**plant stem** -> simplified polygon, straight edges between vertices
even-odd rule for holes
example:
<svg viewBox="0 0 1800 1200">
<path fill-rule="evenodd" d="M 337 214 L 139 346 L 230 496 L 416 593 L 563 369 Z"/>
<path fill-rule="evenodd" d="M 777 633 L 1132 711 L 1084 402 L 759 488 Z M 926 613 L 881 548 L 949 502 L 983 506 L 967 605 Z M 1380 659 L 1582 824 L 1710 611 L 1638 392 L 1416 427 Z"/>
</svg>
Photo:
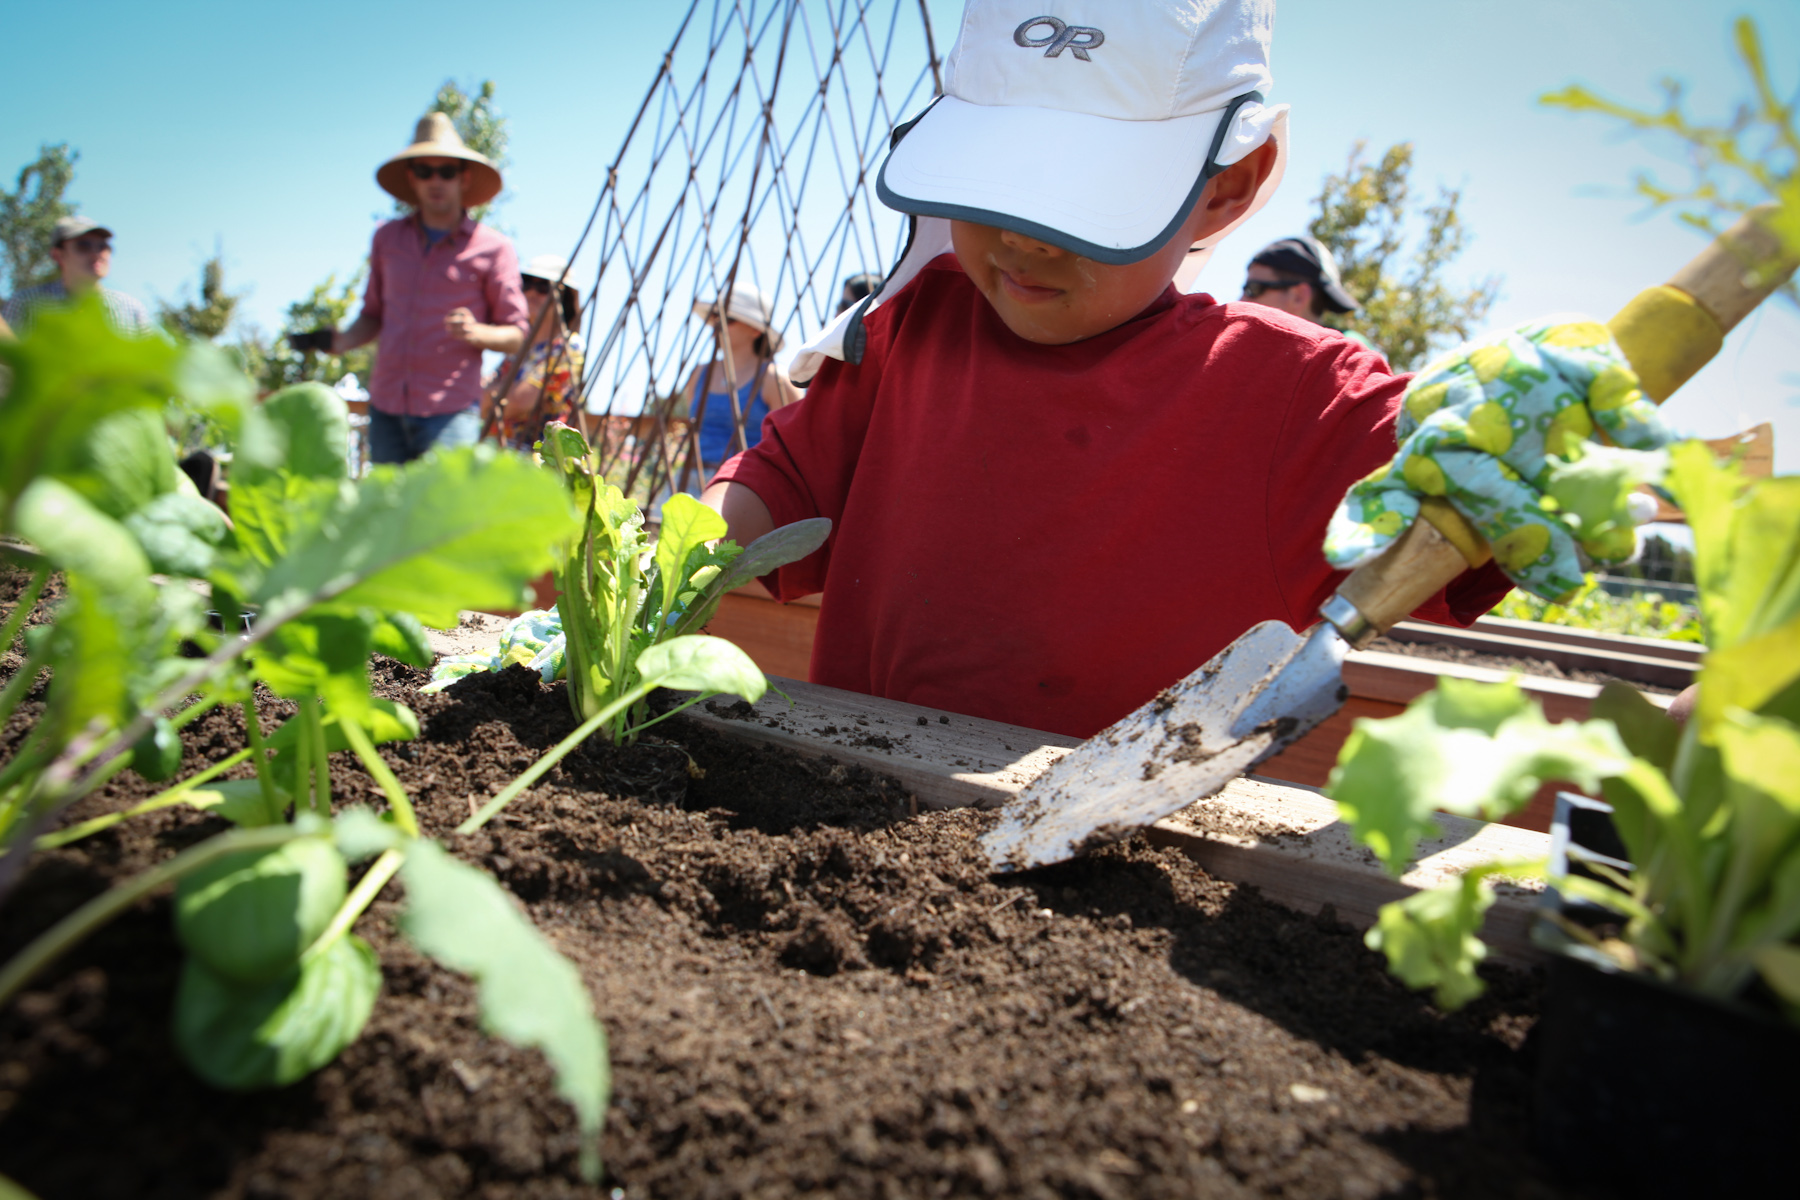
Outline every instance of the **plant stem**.
<svg viewBox="0 0 1800 1200">
<path fill-rule="evenodd" d="M 0 692 L 0 727 L 9 721 L 18 704 L 23 698 L 41 668 L 35 659 L 27 657 L 13 677 Z"/>
<path fill-rule="evenodd" d="M 26 589 L 20 593 L 17 604 L 0 630 L 0 654 L 9 651 L 25 621 L 34 609 L 50 574 L 50 566 L 46 561 L 34 574 Z"/>
<path fill-rule="evenodd" d="M 200 843 L 89 901 L 35 939 L 0 970 L 0 1004 L 4 1004 L 38 972 L 63 953 L 153 891 L 225 855 L 246 850 L 271 848 L 304 835 L 289 825 L 230 831 Z"/>
<path fill-rule="evenodd" d="M 701 702 L 721 694 L 717 692 L 707 692 L 698 694 L 692 698 L 668 710 L 660 715 L 624 731 L 622 738 L 634 738 L 645 730 Z"/>
<path fill-rule="evenodd" d="M 420 833 L 415 811 L 404 789 L 389 767 L 376 751 L 368 735 L 357 722 L 340 714 L 339 726 L 366 769 L 382 789 L 389 802 L 401 831 L 410 837 L 418 837 Z"/>
<path fill-rule="evenodd" d="M 312 765 L 312 808 L 316 815 L 328 820 L 331 816 L 328 749 L 323 727 L 322 714 L 318 697 L 303 699 L 298 707 L 302 718 L 301 738 L 308 743 Z"/>
<path fill-rule="evenodd" d="M 272 765 L 267 758 L 253 686 L 243 701 L 243 712 L 247 736 L 264 802 L 265 812 L 278 817 L 282 810 L 272 772 Z"/>
<path fill-rule="evenodd" d="M 338 940 L 347 933 L 403 863 L 405 855 L 402 849 L 389 849 L 383 853 L 365 874 L 348 896 L 328 926 L 302 954 L 300 964 L 304 965 L 326 951 Z"/>
<path fill-rule="evenodd" d="M 251 751 L 244 748 L 167 790 L 126 810 L 104 815 L 36 839 L 36 848 L 41 851 L 72 843 L 136 816 L 184 802 L 188 794 L 250 756 Z"/>
<path fill-rule="evenodd" d="M 456 834 L 469 834 L 479 829 L 496 815 L 521 792 L 533 784 L 566 755 L 608 721 L 650 692 L 657 685 L 653 682 L 642 685 L 606 706 L 572 732 L 488 802 L 477 812 L 456 828 Z"/>
</svg>

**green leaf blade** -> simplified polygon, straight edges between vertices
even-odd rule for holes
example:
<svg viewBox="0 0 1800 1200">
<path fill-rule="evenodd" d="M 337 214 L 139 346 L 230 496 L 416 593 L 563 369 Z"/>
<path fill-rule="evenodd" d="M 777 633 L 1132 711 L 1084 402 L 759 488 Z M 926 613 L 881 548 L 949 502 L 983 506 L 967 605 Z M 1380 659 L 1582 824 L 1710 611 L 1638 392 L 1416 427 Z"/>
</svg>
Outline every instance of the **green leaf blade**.
<svg viewBox="0 0 1800 1200">
<path fill-rule="evenodd" d="M 554 950 L 498 883 L 480 871 L 457 860 L 434 843 L 423 840 L 410 847 L 401 873 L 409 895 L 401 929 L 417 948 L 444 965 L 477 979 L 483 1026 L 514 1044 L 541 1049 L 557 1074 L 559 1092 L 574 1106 L 583 1137 L 583 1171 L 591 1179 L 598 1177 L 598 1139 L 611 1086 L 604 1032 L 593 1016 L 591 1002 L 575 967 Z"/>
</svg>

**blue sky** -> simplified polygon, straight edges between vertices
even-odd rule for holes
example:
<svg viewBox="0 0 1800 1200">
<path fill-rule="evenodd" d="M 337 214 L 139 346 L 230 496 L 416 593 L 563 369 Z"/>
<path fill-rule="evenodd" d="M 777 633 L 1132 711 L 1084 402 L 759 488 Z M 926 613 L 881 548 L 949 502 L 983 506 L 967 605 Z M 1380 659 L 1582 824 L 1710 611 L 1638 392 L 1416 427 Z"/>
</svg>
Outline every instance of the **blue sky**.
<svg viewBox="0 0 1800 1200">
<path fill-rule="evenodd" d="M 326 272 L 354 269 L 389 202 L 372 181 L 374 166 L 400 147 L 441 81 L 494 79 L 513 134 L 510 198 L 497 216 L 527 254 L 568 249 L 685 6 L 675 2 L 397 6 L 324 0 L 305 6 L 100 0 L 84 8 L 78 36 L 54 5 L 14 5 L 6 20 L 11 44 L 43 51 L 9 55 L 9 116 L 0 126 L 0 172 L 8 180 L 45 142 L 68 141 L 82 152 L 72 198 L 117 231 L 113 284 L 148 300 L 177 297 L 216 244 L 224 250 L 229 285 L 248 290 L 247 316 L 265 326 Z M 1535 96 L 1576 81 L 1637 105 L 1656 101 L 1656 80 L 1670 74 L 1689 84 L 1694 112 L 1723 116 L 1748 89 L 1732 58 L 1727 23 L 1740 12 L 1756 17 L 1784 92 L 1800 87 L 1800 0 L 1721 5 L 1687 0 L 1419 0 L 1281 0 L 1276 25 L 1274 98 L 1294 105 L 1292 155 L 1286 182 L 1268 209 L 1220 249 L 1205 279 L 1208 291 L 1235 297 L 1244 262 L 1262 243 L 1302 228 L 1323 172 L 1340 167 L 1352 143 L 1415 142 L 1417 188 L 1460 187 L 1474 243 L 1453 268 L 1455 278 L 1504 277 L 1492 324 L 1507 324 L 1558 310 L 1610 314 L 1638 289 L 1666 278 L 1702 244 L 1668 215 L 1644 217 L 1625 183 L 1641 167 L 1684 178 L 1668 147 L 1621 136 L 1608 122 L 1541 109 Z M 1800 312 L 1769 303 L 1666 410 L 1678 429 L 1715 437 L 1765 419 L 1776 423 L 1779 469 L 1800 472 Z M 941 47 L 948 45 L 960 4 L 932 4 Z"/>
</svg>

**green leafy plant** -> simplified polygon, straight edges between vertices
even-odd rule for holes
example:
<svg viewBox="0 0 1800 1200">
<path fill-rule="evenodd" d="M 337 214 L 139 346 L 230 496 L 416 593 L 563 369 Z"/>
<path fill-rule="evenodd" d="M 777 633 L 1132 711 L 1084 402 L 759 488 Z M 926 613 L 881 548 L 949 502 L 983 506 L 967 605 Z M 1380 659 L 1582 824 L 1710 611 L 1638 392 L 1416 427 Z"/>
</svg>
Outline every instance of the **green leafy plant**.
<svg viewBox="0 0 1800 1200">
<path fill-rule="evenodd" d="M 430 662 L 422 624 L 452 625 L 460 608 L 515 606 L 574 525 L 563 491 L 528 459 L 486 448 L 458 450 L 349 481 L 344 405 L 328 388 L 306 384 L 251 406 L 248 384 L 210 350 L 119 338 L 93 305 L 44 319 L 18 346 L 0 347 L 14 377 L 0 409 L 0 529 L 21 539 L 11 550 L 36 566 L 31 585 L 2 633 L 9 645 L 52 568 L 62 572 L 68 595 L 52 624 L 32 631 L 27 661 L 0 695 L 0 719 L 11 713 L 42 667 L 54 677 L 43 718 L 0 773 L 0 838 L 14 873 L 31 847 L 66 843 L 133 814 L 115 814 L 49 835 L 43 832 L 62 810 L 128 764 L 155 779 L 180 769 L 179 726 L 223 702 L 243 705 L 249 746 L 131 811 L 184 802 L 222 814 L 240 828 L 201 843 L 76 910 L 0 970 L 1 1002 L 59 953 L 143 896 L 173 882 L 177 933 L 188 954 L 173 1008 L 175 1042 L 197 1074 L 220 1087 L 243 1089 L 285 1085 L 328 1062 L 362 1031 L 380 987 L 379 963 L 351 927 L 397 872 L 409 885 L 403 930 L 422 951 L 478 979 L 484 1021 L 499 1034 L 546 1052 L 583 1126 L 583 1170 L 594 1177 L 607 1082 L 603 1037 L 575 970 L 552 951 L 492 880 L 423 839 L 409 799 L 374 746 L 418 734 L 412 712 L 370 695 L 367 662 L 376 649 L 419 666 Z M 182 488 L 160 412 L 167 396 L 211 409 L 234 437 L 233 525 Z M 329 754 L 350 750 L 383 790 L 391 811 L 331 816 Z M 251 683 L 296 701 L 297 714 L 264 739 Z M 184 577 L 207 583 L 229 634 L 210 630 Z M 654 665 L 658 678 L 684 680 L 696 674 L 672 645 Z M 255 780 L 218 782 L 223 769 L 251 759 Z M 375 854 L 375 863 L 350 887 L 348 863 Z M 209 652 L 197 662 L 178 653 L 184 640 Z M 153 566 L 178 578 L 157 587 Z"/>
<path fill-rule="evenodd" d="M 1601 691 L 1589 722 L 1551 725 L 1513 684 L 1483 685 L 1446 680 L 1395 719 L 1357 722 L 1327 788 L 1356 833 L 1398 877 L 1439 810 L 1494 819 L 1520 808 L 1545 780 L 1566 780 L 1606 796 L 1634 869 L 1627 874 L 1599 862 L 1586 864 L 1603 882 L 1571 874 L 1550 881 L 1566 894 L 1591 901 L 1618 915 L 1623 933 L 1605 940 L 1569 921 L 1560 926 L 1573 951 L 1724 997 L 1738 996 L 1758 976 L 1800 1018 L 1800 662 L 1800 476 L 1746 482 L 1734 465 L 1717 466 L 1703 445 L 1688 442 L 1672 450 L 1669 484 L 1693 524 L 1706 643 L 1694 714 L 1683 728 L 1638 693 L 1615 682 Z M 1435 988 L 1439 1003 L 1454 1008 L 1482 990 L 1474 970 L 1485 952 L 1476 934 L 1492 895 L 1488 875 L 1542 876 L 1546 863 L 1493 863 L 1454 882 L 1385 907 L 1367 939 L 1410 986 Z"/>
<path fill-rule="evenodd" d="M 1492 615 L 1508 619 L 1533 621 L 1607 633 L 1697 643 L 1705 641 L 1697 606 L 1667 599 L 1650 584 L 1646 591 L 1630 597 L 1613 596 L 1601 589 L 1599 582 L 1590 576 L 1574 594 L 1560 602 L 1547 601 L 1515 589 L 1492 611 Z"/>
<path fill-rule="evenodd" d="M 1778 206 L 1767 223 L 1786 246 L 1790 257 L 1800 257 L 1800 129 L 1796 128 L 1794 102 L 1782 100 L 1769 73 L 1757 27 L 1751 17 L 1739 17 L 1732 26 L 1733 40 L 1753 93 L 1727 121 L 1712 123 L 1696 120 L 1684 112 L 1684 89 L 1676 79 L 1663 80 L 1664 104 L 1660 111 L 1639 108 L 1605 98 L 1577 84 L 1540 97 L 1540 103 L 1578 113 L 1596 113 L 1614 118 L 1638 132 L 1668 136 L 1685 148 L 1692 177 L 1686 186 L 1668 186 L 1641 172 L 1634 179 L 1634 191 L 1655 209 L 1674 207 L 1682 221 L 1715 238 L 1727 224 L 1759 205 L 1772 201 Z M 1800 291 L 1790 279 L 1780 290 L 1791 303 L 1800 304 Z"/>
<path fill-rule="evenodd" d="M 725 538 L 725 520 L 689 495 L 675 493 L 663 506 L 659 536 L 652 547 L 640 509 L 604 478 L 597 456 L 578 429 L 552 422 L 540 444 L 542 457 L 564 484 L 582 521 L 581 531 L 567 542 L 556 567 L 568 694 L 576 716 L 616 743 L 627 743 L 652 724 L 715 693 L 734 693 L 754 701 L 767 683 L 742 651 L 711 638 L 688 642 L 712 616 L 726 591 L 816 550 L 830 532 L 830 520 L 814 518 L 775 530 L 744 550 Z M 648 717 L 646 697 L 657 686 L 697 690 L 699 694 L 655 718 Z M 683 683 L 650 667 L 652 663 L 679 670 Z M 654 647 L 667 647 L 668 653 L 645 658 Z"/>
</svg>

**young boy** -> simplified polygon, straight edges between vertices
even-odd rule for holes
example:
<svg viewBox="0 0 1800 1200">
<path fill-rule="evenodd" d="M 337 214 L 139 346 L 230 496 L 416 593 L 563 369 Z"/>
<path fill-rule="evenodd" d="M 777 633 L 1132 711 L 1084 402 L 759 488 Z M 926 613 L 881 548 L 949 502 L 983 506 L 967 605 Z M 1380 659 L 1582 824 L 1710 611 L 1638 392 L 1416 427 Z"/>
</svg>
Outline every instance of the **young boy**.
<svg viewBox="0 0 1800 1200">
<path fill-rule="evenodd" d="M 704 494 L 742 545 L 776 526 L 823 514 L 836 523 L 826 547 L 765 580 L 781 600 L 824 592 L 810 675 L 814 682 L 1086 738 L 1193 670 L 1256 622 L 1274 617 L 1302 630 L 1340 579 L 1319 551 L 1329 519 L 1350 486 L 1395 456 L 1395 416 L 1408 380 L 1341 334 L 1268 308 L 1179 292 L 1221 239 L 1264 204 L 1282 173 L 1287 108 L 1266 106 L 1272 2 L 969 0 L 940 99 L 900 139 L 879 177 L 883 202 L 916 217 L 909 253 L 881 289 L 801 352 L 794 376 L 815 375 L 804 401 L 769 416 L 761 444 L 725 464 Z M 1510 584 L 1493 566 L 1464 574 L 1419 615 L 1466 625 L 1498 601 Z"/>
</svg>

